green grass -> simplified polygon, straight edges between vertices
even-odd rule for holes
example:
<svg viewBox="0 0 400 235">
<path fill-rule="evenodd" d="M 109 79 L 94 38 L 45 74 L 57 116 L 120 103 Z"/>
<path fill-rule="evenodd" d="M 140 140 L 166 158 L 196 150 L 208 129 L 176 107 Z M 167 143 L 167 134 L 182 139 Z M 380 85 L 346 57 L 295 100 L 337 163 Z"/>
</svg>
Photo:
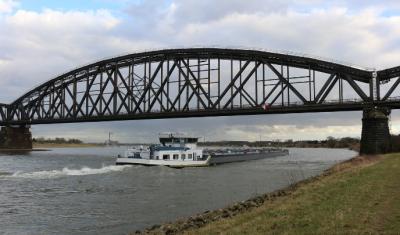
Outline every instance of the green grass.
<svg viewBox="0 0 400 235">
<path fill-rule="evenodd" d="M 292 193 L 272 201 L 268 201 L 262 206 L 234 217 L 213 222 L 199 229 L 186 231 L 185 234 L 400 234 L 400 154 L 384 155 L 379 161 L 368 161 L 348 163 L 334 173 L 317 179 L 309 183 L 302 184 Z"/>
</svg>

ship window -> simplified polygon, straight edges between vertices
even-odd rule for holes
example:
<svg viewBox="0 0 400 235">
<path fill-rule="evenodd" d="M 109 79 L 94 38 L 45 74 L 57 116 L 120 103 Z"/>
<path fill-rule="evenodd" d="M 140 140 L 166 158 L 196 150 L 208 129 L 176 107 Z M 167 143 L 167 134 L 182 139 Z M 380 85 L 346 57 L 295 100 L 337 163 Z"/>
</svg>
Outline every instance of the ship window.
<svg viewBox="0 0 400 235">
<path fill-rule="evenodd" d="M 163 160 L 169 160 L 170 156 L 169 154 L 164 154 L 163 156 Z"/>
<path fill-rule="evenodd" d="M 192 159 L 192 154 L 188 154 L 188 159 Z"/>
<path fill-rule="evenodd" d="M 182 160 L 185 160 L 186 156 L 185 154 L 181 154 Z"/>
<path fill-rule="evenodd" d="M 174 160 L 178 160 L 179 159 L 179 155 L 177 154 L 173 154 L 173 158 Z"/>
</svg>

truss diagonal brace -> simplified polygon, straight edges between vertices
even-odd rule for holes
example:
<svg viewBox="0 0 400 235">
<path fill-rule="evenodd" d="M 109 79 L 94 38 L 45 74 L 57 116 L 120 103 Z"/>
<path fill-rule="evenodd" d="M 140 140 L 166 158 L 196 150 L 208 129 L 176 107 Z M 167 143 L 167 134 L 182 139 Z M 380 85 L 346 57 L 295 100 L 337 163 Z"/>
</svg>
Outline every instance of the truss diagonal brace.
<svg viewBox="0 0 400 235">
<path fill-rule="evenodd" d="M 50 86 L 49 85 L 45 87 L 45 88 L 36 100 L 35 103 L 34 110 L 35 108 L 34 112 L 36 112 L 40 117 L 40 114 L 39 107 L 45 96 L 47 91 L 48 91 Z M 13 114 L 10 117 L 11 119 L 14 114 Z M 33 115 L 32 116 L 33 118 Z"/>
<path fill-rule="evenodd" d="M 289 83 L 286 78 L 284 78 L 280 72 L 276 70 L 277 69 L 268 62 L 265 62 L 265 63 L 278 77 L 281 81 L 282 82 L 290 88 L 295 94 L 304 104 L 307 103 L 307 100 L 302 96 L 300 92 Z"/>
<path fill-rule="evenodd" d="M 356 83 L 351 76 L 347 75 L 344 75 L 344 78 L 356 92 L 363 100 L 363 101 L 367 101 L 370 100 L 370 96 L 369 98 L 363 91 Z"/>
<path fill-rule="evenodd" d="M 283 85 L 285 86 L 282 88 L 271 102 L 269 105 L 271 105 L 275 104 L 276 100 L 280 97 L 278 96 L 281 96 L 283 92 L 287 87 L 287 85 Z"/>
<path fill-rule="evenodd" d="M 229 105 L 239 92 L 241 92 L 241 91 L 247 82 L 255 72 L 261 64 L 261 62 L 257 62 L 253 69 L 251 71 L 247 76 L 242 82 L 239 87 L 238 87 L 230 98 L 226 103 L 223 108 L 225 109 Z"/>
<path fill-rule="evenodd" d="M 111 76 L 115 71 L 115 69 L 113 67 L 110 74 L 107 70 L 106 72 L 107 76 L 106 80 L 103 84 L 100 90 L 100 92 L 93 105 L 96 106 L 99 102 L 103 103 L 102 102 L 106 103 L 105 99 L 103 95 L 105 90 L 108 85 L 108 84 L 112 78 Z M 108 106 L 107 104 L 104 109 L 105 110 L 99 110 L 101 111 L 101 115 L 103 115 L 107 110 L 107 108 L 110 113 L 111 111 Z M 77 113 L 75 115 L 80 112 L 82 112 L 81 110 L 77 110 Z"/>
<path fill-rule="evenodd" d="M 99 74 L 100 73 L 96 73 L 96 75 L 92 78 L 91 79 L 91 80 L 87 87 L 86 86 L 86 90 L 84 94 L 84 95 L 81 100 L 77 107 L 77 111 L 78 113 L 81 112 L 85 117 L 85 112 L 82 111 L 83 103 L 84 105 L 85 99 L 87 102 L 88 98 L 86 97 L 88 97 L 90 93 L 90 89 L 91 89 L 96 79 Z M 88 115 L 87 112 L 86 115 Z"/>
<path fill-rule="evenodd" d="M 339 78 L 337 77 L 339 76 L 335 75 L 333 80 L 330 84 L 328 88 L 324 90 L 322 97 L 318 100 L 317 99 L 318 104 L 322 104 L 325 100 L 328 95 L 333 88 L 337 82 Z"/>
<path fill-rule="evenodd" d="M 5 105 L 0 105 L 0 117 L 1 117 L 0 121 L 4 122 L 5 120 L 6 122 L 7 116 L 6 118 L 7 108 Z"/>
<path fill-rule="evenodd" d="M 267 101 L 279 86 L 279 84 L 280 86 L 282 82 L 280 81 L 275 84 L 275 85 L 263 100 L 261 104 L 265 104 Z M 263 89 L 265 89 L 264 86 Z"/>
<path fill-rule="evenodd" d="M 253 107 L 257 106 L 257 102 L 254 99 L 246 90 L 242 89 L 241 91 L 240 89 L 240 93 L 242 93 L 244 99 L 246 99 L 246 101 L 250 104 L 254 104 Z M 235 85 L 235 89 L 239 89 L 236 87 Z"/>
<path fill-rule="evenodd" d="M 188 72 L 192 78 L 196 81 L 196 87 L 198 87 L 206 98 L 209 103 L 209 104 L 213 105 L 211 100 L 209 96 L 209 94 L 207 94 L 203 88 L 200 83 L 199 78 L 196 78 L 196 77 L 191 70 L 188 64 L 183 60 L 181 60 L 184 65 L 188 71 Z M 200 94 L 196 94 L 204 106 L 204 108 L 208 108 L 207 107 L 200 97 L 199 98 Z M 190 86 L 191 86 L 193 90 L 193 88 L 190 82 L 191 81 L 188 81 Z M 187 74 L 187 79 L 190 80 L 188 75 Z M 184 74 L 183 74 L 184 76 L 186 75 Z"/>
<path fill-rule="evenodd" d="M 179 69 L 187 82 L 187 83 L 190 87 L 192 89 L 193 93 L 195 93 L 197 97 L 205 109 L 207 109 L 207 106 L 196 90 L 199 84 L 198 79 L 195 77 L 192 78 L 196 81 L 196 87 L 194 87 L 189 78 L 189 75 L 191 70 L 190 69 L 186 63 L 182 60 L 181 61 L 185 64 L 186 64 L 185 66 L 189 72 L 188 74 L 185 74 L 185 73 L 181 67 L 179 66 L 178 65 Z M 200 88 L 203 92 L 204 90 L 201 86 Z M 187 102 L 190 102 L 190 100 L 189 98 Z M 205 96 L 207 96 L 206 94 Z"/>
<path fill-rule="evenodd" d="M 315 98 L 315 103 L 318 103 L 322 95 L 326 92 L 330 92 L 330 88 L 328 91 L 326 91 L 327 87 L 331 84 L 332 80 L 338 75 L 335 74 L 331 74 L 330 76 L 321 89 Z M 336 80 L 335 81 L 336 83 Z"/>
<path fill-rule="evenodd" d="M 396 88 L 397 88 L 400 83 L 400 76 L 396 81 L 391 87 L 384 97 L 383 96 L 382 101 L 386 101 L 392 94 Z"/>
<path fill-rule="evenodd" d="M 54 99 L 52 101 L 51 106 L 50 104 L 49 108 L 45 114 L 45 117 L 48 118 L 50 117 L 51 113 L 56 106 L 56 104 L 58 100 L 60 97 L 60 91 L 56 91 L 55 93 L 56 95 Z M 53 114 L 53 116 L 55 112 L 54 110 Z"/>
<path fill-rule="evenodd" d="M 165 78 L 162 83 L 154 97 L 152 102 L 151 103 L 148 111 L 150 112 L 150 111 L 153 107 L 157 99 L 158 100 L 159 95 L 163 92 L 163 90 L 174 70 L 177 65 L 177 61 L 175 61 L 173 65 L 169 70 L 166 77 Z M 163 106 L 163 104 L 159 101 L 161 106 Z"/>
<path fill-rule="evenodd" d="M 132 113 L 135 113 L 139 108 L 139 107 L 143 101 L 148 92 L 152 87 L 153 82 L 161 69 L 164 63 L 164 61 L 160 61 L 159 64 L 156 69 L 152 76 L 149 80 L 149 82 L 146 87 L 142 94 L 137 103 L 138 103 Z"/>
<path fill-rule="evenodd" d="M 213 108 L 214 110 L 226 94 L 233 86 L 237 80 L 245 70 L 250 63 L 252 61 L 248 60 L 238 72 L 229 84 L 222 93 L 215 103 L 214 103 Z"/>
</svg>

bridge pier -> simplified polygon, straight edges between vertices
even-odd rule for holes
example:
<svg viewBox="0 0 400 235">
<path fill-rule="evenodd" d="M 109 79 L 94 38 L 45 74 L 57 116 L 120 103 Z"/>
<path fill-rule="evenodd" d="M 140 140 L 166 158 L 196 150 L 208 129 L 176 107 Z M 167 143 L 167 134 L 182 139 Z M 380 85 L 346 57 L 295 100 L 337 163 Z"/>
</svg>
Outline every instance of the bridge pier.
<svg viewBox="0 0 400 235">
<path fill-rule="evenodd" d="M 363 109 L 362 130 L 361 143 L 360 150 L 360 154 L 364 154 L 368 155 L 371 154 L 378 154 L 390 152 L 391 148 L 391 140 L 388 123 L 388 116 L 390 113 L 390 109 L 386 108 L 378 107 L 372 107 Z"/>
<path fill-rule="evenodd" d="M 32 149 L 32 135 L 30 131 L 30 127 L 26 126 L 3 126 L 5 127 L 1 127 L 0 134 L 0 149 L 13 149 L 17 150 L 26 149 Z"/>
</svg>

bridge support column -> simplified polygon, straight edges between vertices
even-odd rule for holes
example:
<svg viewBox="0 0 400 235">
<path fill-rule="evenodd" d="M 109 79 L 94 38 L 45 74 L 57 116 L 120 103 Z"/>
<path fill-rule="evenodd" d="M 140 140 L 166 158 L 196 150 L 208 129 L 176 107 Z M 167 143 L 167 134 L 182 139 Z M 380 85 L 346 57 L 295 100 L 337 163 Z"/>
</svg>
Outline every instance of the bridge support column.
<svg viewBox="0 0 400 235">
<path fill-rule="evenodd" d="M 32 136 L 30 131 L 30 127 L 24 126 L 18 126 L 14 127 L 10 126 L 4 126 L 6 127 L 1 127 L 0 134 L 0 149 L 14 149 L 18 150 L 25 149 L 32 149 Z"/>
<path fill-rule="evenodd" d="M 363 110 L 362 129 L 361 143 L 360 150 L 360 154 L 364 154 L 368 155 L 371 154 L 377 154 L 386 153 L 391 150 L 391 141 L 388 123 L 388 116 L 390 113 L 390 109 L 384 108 L 373 107 L 371 108 L 367 108 Z"/>
</svg>

